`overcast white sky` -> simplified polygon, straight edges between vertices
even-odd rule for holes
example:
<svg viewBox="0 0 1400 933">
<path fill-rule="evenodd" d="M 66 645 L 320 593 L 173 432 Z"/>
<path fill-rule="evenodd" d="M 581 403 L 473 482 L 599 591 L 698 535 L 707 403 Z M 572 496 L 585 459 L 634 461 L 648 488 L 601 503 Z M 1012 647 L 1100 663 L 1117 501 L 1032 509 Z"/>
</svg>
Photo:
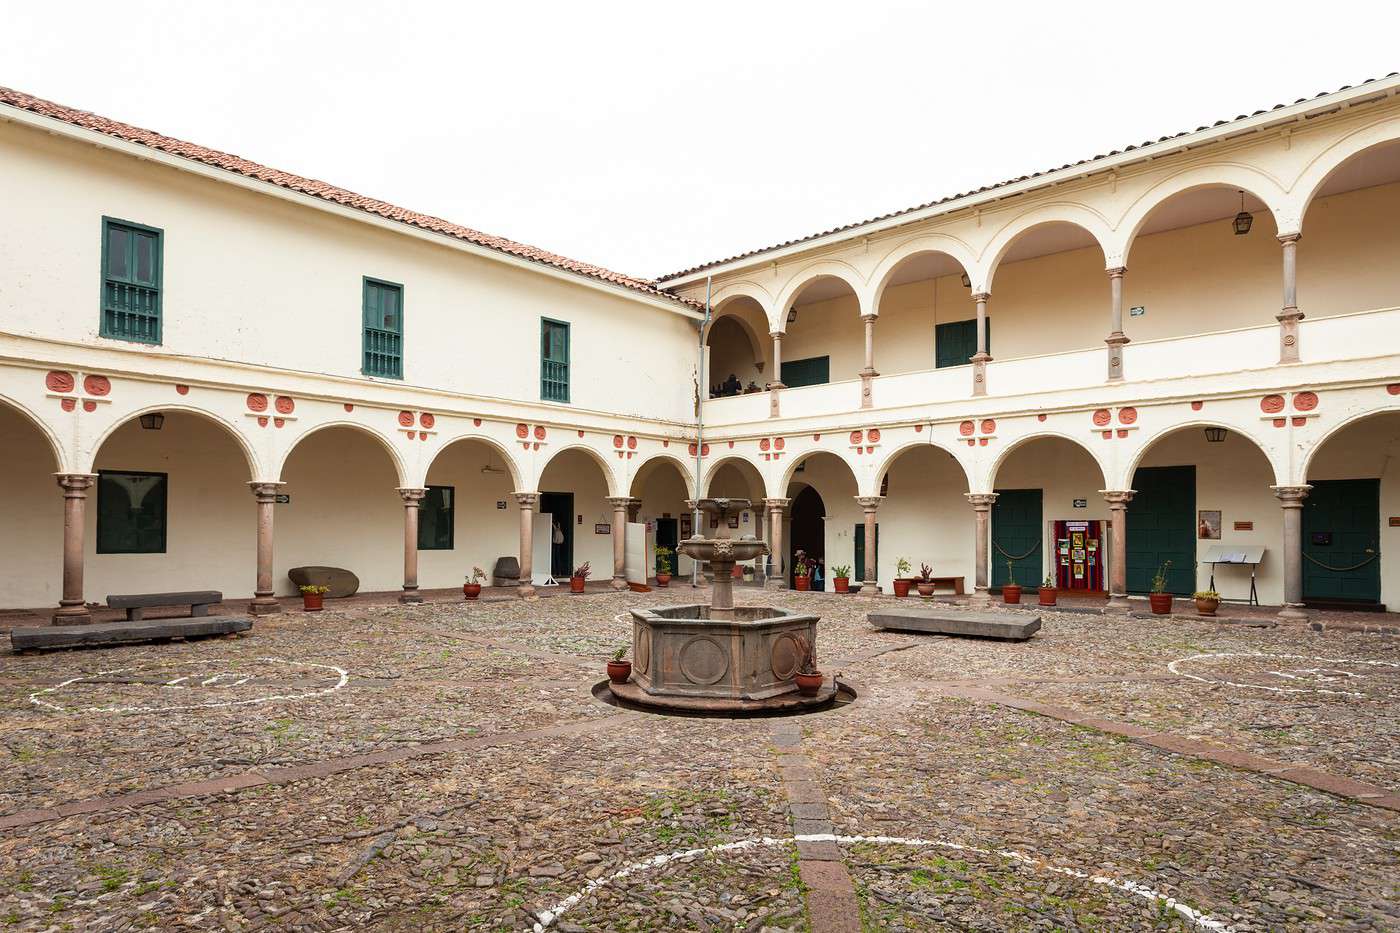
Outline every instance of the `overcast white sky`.
<svg viewBox="0 0 1400 933">
<path fill-rule="evenodd" d="M 540 2 L 535 3 L 155 2 L 5 3 L 0 31 L 0 83 L 632 274 L 655 276 L 1337 87 L 1400 69 L 1400 4 L 1389 3 L 1132 3 L 943 4 L 900 2 Z"/>
</svg>

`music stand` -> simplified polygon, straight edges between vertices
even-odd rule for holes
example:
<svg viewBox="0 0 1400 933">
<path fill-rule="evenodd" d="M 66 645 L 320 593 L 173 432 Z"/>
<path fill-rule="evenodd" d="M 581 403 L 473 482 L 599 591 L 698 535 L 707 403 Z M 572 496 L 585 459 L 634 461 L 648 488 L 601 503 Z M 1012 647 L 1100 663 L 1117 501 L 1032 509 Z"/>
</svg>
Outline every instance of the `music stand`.
<svg viewBox="0 0 1400 933">
<path fill-rule="evenodd" d="M 1248 605 L 1255 606 L 1259 605 L 1256 584 L 1257 568 L 1267 548 L 1262 546 L 1212 545 L 1203 560 L 1212 566 L 1209 588 L 1215 591 L 1215 570 L 1217 564 L 1238 565 L 1250 565 L 1250 588 Z"/>
</svg>

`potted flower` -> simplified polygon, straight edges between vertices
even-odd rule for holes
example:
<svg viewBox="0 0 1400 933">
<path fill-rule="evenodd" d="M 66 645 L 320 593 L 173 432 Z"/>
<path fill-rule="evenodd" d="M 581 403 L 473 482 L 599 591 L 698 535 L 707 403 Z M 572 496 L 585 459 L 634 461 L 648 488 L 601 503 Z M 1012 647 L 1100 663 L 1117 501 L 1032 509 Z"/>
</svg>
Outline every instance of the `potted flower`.
<svg viewBox="0 0 1400 933">
<path fill-rule="evenodd" d="M 1220 602 L 1220 594 L 1213 590 L 1197 591 L 1193 595 L 1198 615 L 1210 617 L 1215 616 Z"/>
<path fill-rule="evenodd" d="M 624 660 L 627 648 L 623 647 L 618 649 L 607 663 L 607 673 L 611 682 L 624 685 L 630 679 L 632 664 L 631 660 Z"/>
<path fill-rule="evenodd" d="M 486 573 L 479 567 L 474 567 L 473 572 L 464 584 L 463 589 L 465 599 L 470 600 L 476 600 L 480 595 L 482 587 L 482 580 L 486 579 Z"/>
<path fill-rule="evenodd" d="M 1020 603 L 1021 593 L 1021 587 L 1015 582 L 1014 573 L 1014 561 L 1008 559 L 1007 563 L 1008 575 L 1008 581 L 1003 587 L 1003 600 L 1005 604 L 1015 605 Z"/>
<path fill-rule="evenodd" d="M 1161 564 L 1152 580 L 1149 600 L 1152 613 L 1164 615 L 1171 613 L 1173 600 L 1172 594 L 1166 592 L 1167 578 L 1167 571 L 1172 567 L 1172 561 L 1168 560 Z"/>
<path fill-rule="evenodd" d="M 302 595 L 304 611 L 321 611 L 323 607 L 323 599 L 330 589 L 327 585 L 301 585 L 299 589 Z"/>
<path fill-rule="evenodd" d="M 797 636 L 798 649 L 803 653 L 798 670 L 793 676 L 801 696 L 815 697 L 820 690 L 824 681 L 823 675 L 815 665 L 813 647 L 809 640 L 801 636 Z"/>
<path fill-rule="evenodd" d="M 672 575 L 670 558 L 673 553 L 672 549 L 664 546 L 656 546 L 654 550 L 656 561 L 655 579 L 657 587 L 668 587 Z"/>
<path fill-rule="evenodd" d="M 570 589 L 571 593 L 583 593 L 586 581 L 591 573 L 591 566 L 590 562 L 586 561 L 573 570 L 570 579 Z"/>
<path fill-rule="evenodd" d="M 921 562 L 920 571 L 916 584 L 918 594 L 922 597 L 929 597 L 933 595 L 934 589 L 934 584 L 932 578 L 932 569 L 930 565 Z"/>
<path fill-rule="evenodd" d="M 810 564 L 805 557 L 798 559 L 793 566 L 793 576 L 795 587 L 798 591 L 810 591 Z"/>
<path fill-rule="evenodd" d="M 896 563 L 896 575 L 893 581 L 894 595 L 901 598 L 908 596 L 912 581 L 908 576 L 911 570 L 911 566 L 907 559 L 900 557 Z"/>
<path fill-rule="evenodd" d="M 751 564 L 745 564 L 742 568 L 742 578 L 745 583 L 752 583 L 755 578 L 755 567 Z"/>
<path fill-rule="evenodd" d="M 849 565 L 837 565 L 832 567 L 834 590 L 837 593 L 850 593 L 850 575 L 851 569 Z"/>
<path fill-rule="evenodd" d="M 1055 606 L 1057 602 L 1057 588 L 1056 583 L 1052 575 L 1047 573 L 1046 577 L 1039 589 L 1039 605 L 1044 606 Z"/>
</svg>

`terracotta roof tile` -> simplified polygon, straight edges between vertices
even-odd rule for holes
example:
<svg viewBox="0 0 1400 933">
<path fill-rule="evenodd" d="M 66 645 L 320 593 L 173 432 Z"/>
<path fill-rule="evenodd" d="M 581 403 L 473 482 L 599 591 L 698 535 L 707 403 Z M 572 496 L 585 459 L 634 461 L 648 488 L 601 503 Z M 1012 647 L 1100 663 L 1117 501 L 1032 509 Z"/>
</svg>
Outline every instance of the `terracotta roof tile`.
<svg viewBox="0 0 1400 933">
<path fill-rule="evenodd" d="M 692 308 L 701 306 L 659 288 L 654 280 L 630 276 L 569 258 L 526 244 L 482 232 L 346 190 L 326 182 L 281 171 L 235 155 L 215 150 L 0 86 L 0 105 L 5 105 L 261 181 L 514 256 L 680 303 Z"/>
</svg>

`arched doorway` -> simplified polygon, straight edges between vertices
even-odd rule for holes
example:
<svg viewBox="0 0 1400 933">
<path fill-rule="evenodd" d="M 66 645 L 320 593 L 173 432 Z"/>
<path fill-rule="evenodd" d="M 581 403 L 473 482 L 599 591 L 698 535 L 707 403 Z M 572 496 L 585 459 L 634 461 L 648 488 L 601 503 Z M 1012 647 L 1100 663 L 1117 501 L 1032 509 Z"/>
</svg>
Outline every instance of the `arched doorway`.
<svg viewBox="0 0 1400 933">
<path fill-rule="evenodd" d="M 970 280 L 961 262 L 944 252 L 929 250 L 909 255 L 894 265 L 878 288 L 876 298 L 879 317 L 874 334 L 874 356 L 879 373 L 887 375 L 967 364 L 975 351 L 975 305 L 971 299 Z"/>
<path fill-rule="evenodd" d="M 792 500 L 788 554 L 788 567 L 796 568 L 799 557 L 803 557 L 821 567 L 825 567 L 826 543 L 826 506 L 821 496 L 813 486 L 802 486 Z M 812 583 L 812 589 L 821 589 L 820 583 L 814 579 Z M 826 573 L 813 574 L 825 579 Z"/>
<path fill-rule="evenodd" d="M 965 496 L 969 489 L 965 470 L 947 450 L 926 443 L 909 446 L 897 452 L 884 466 L 879 487 L 883 499 L 876 512 L 875 555 L 877 559 L 877 581 L 886 587 L 896 578 L 896 563 L 902 558 L 909 561 L 914 573 L 926 562 L 937 577 L 964 578 L 964 592 L 973 591 L 975 515 Z M 859 578 L 864 578 L 865 526 L 857 516 L 852 571 Z"/>
<path fill-rule="evenodd" d="M 36 608 L 57 605 L 61 594 L 61 565 L 64 513 L 62 493 L 53 477 L 60 467 L 53 445 L 30 417 L 5 403 L 0 403 L 0 448 L 6 452 L 0 459 L 0 515 L 4 515 L 5 534 L 0 534 L 0 565 L 5 568 L 6 583 L 2 609 Z"/>
<path fill-rule="evenodd" d="M 780 381 L 790 388 L 856 379 L 864 364 L 864 328 L 858 296 L 845 280 L 834 275 L 819 275 L 805 283 L 780 312 L 785 315 Z"/>
<path fill-rule="evenodd" d="M 1109 282 L 1104 271 L 1104 254 L 1099 240 L 1085 227 L 1066 221 L 1048 221 L 1025 228 L 1008 241 L 992 270 L 994 278 L 987 310 L 987 338 L 989 355 L 1000 360 L 1071 351 L 1101 346 L 1108 329 Z M 970 302 L 961 318 L 963 323 L 962 349 L 972 343 L 975 332 L 975 306 Z"/>
<path fill-rule="evenodd" d="M 478 438 L 462 438 L 449 443 L 436 454 L 427 472 L 425 497 L 420 505 L 418 520 L 418 560 L 420 585 L 426 588 L 459 587 L 476 567 L 491 577 L 497 560 L 502 557 L 519 557 L 519 514 L 512 494 L 520 488 L 514 465 L 496 445 Z"/>
<path fill-rule="evenodd" d="M 714 498 L 740 498 L 749 500 L 753 507 L 738 514 L 739 526 L 729 532 L 740 536 L 751 534 L 760 539 L 773 543 L 772 530 L 766 523 L 764 500 L 764 481 L 758 470 L 752 463 L 737 457 L 730 457 L 712 466 L 708 480 L 706 496 Z M 776 574 L 776 565 L 787 556 L 783 554 L 756 559 L 750 562 L 755 568 L 754 577 L 758 583 Z M 702 529 L 702 533 L 709 533 L 708 529 Z"/>
<path fill-rule="evenodd" d="M 611 494 L 608 476 L 602 464 L 592 452 L 576 447 L 555 453 L 540 475 L 538 517 L 550 516 L 547 542 L 535 541 L 534 573 L 538 574 L 547 569 L 557 581 L 565 582 L 574 569 L 586 562 L 591 566 L 591 580 L 608 580 L 613 574 L 613 547 L 611 535 L 612 505 L 606 500 Z M 539 558 L 544 555 L 547 544 L 549 559 L 547 567 L 540 564 Z M 545 522 L 541 520 L 535 538 L 545 531 Z"/>
<path fill-rule="evenodd" d="M 685 575 L 691 571 L 691 560 L 676 551 L 680 540 L 691 533 L 691 515 L 686 503 L 690 496 L 687 477 L 676 460 L 668 456 L 657 456 L 641 465 L 631 483 L 629 495 L 634 502 L 628 521 L 642 523 L 648 528 L 644 560 L 649 578 L 656 573 L 656 550 L 662 548 L 668 550 L 667 561 L 672 575 Z M 682 536 L 682 522 L 690 533 Z"/>
<path fill-rule="evenodd" d="M 786 496 L 790 501 L 787 518 L 787 530 L 783 537 L 790 578 L 797 552 L 804 551 L 809 560 L 821 561 L 821 580 L 830 580 L 832 566 L 854 563 L 855 528 L 863 522 L 863 514 L 856 500 L 857 484 L 852 468 L 837 455 L 826 451 L 817 451 L 807 455 L 793 465 L 786 481 Z M 819 588 L 814 580 L 813 589 Z"/>
<path fill-rule="evenodd" d="M 767 362 L 770 358 L 767 317 L 757 301 L 747 296 L 738 296 L 723 303 L 716 311 L 716 316 L 705 335 L 708 358 L 707 372 L 710 398 L 756 392 L 765 388 L 769 379 Z"/>
</svg>

